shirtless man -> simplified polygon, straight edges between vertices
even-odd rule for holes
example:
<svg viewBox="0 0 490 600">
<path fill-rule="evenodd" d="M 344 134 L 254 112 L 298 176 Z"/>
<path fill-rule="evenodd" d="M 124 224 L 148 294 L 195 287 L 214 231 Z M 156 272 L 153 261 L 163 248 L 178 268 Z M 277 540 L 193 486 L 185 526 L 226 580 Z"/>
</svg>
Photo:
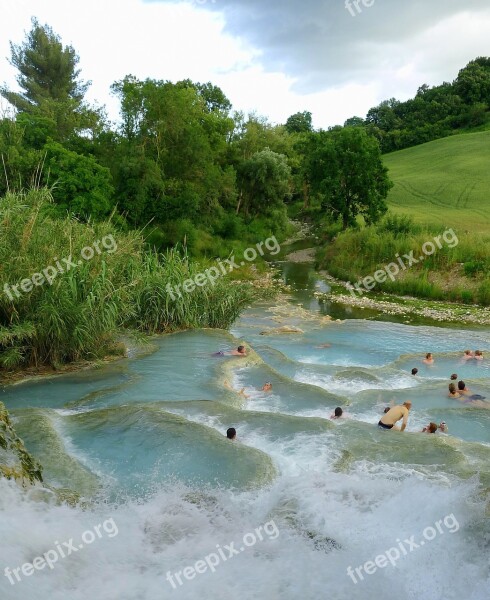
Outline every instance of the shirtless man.
<svg viewBox="0 0 490 600">
<path fill-rule="evenodd" d="M 412 403 L 411 401 L 407 401 L 400 405 L 396 405 L 389 410 L 381 419 L 378 424 L 379 427 L 383 429 L 390 429 L 400 431 L 404 431 L 406 427 L 408 421 L 409 411 L 411 409 Z M 401 420 L 402 418 L 403 420 L 401 427 L 397 427 L 396 423 Z"/>
</svg>

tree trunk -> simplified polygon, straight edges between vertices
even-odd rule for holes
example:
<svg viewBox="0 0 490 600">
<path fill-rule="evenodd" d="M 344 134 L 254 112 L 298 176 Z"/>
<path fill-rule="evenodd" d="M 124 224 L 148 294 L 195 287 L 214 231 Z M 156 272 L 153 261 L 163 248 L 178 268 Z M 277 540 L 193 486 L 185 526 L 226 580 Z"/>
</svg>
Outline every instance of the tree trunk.
<svg viewBox="0 0 490 600">
<path fill-rule="evenodd" d="M 239 196 L 237 205 L 236 209 L 236 213 L 238 216 L 240 209 L 243 197 L 243 191 L 240 191 L 240 195 Z"/>
</svg>

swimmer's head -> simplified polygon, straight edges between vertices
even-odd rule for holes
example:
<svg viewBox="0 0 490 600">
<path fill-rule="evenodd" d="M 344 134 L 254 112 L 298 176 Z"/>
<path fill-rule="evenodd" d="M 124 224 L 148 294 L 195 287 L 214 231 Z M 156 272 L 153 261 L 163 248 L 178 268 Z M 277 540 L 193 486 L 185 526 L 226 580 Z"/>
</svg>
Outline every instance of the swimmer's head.
<svg viewBox="0 0 490 600">
<path fill-rule="evenodd" d="M 413 368 L 411 372 L 412 375 L 417 375 L 418 371 L 418 369 L 417 368 Z"/>
<path fill-rule="evenodd" d="M 428 427 L 428 432 L 431 433 L 436 433 L 438 427 L 436 423 L 431 422 Z"/>
<path fill-rule="evenodd" d="M 228 439 L 233 440 L 236 438 L 236 429 L 232 427 L 227 429 L 226 435 Z"/>
<path fill-rule="evenodd" d="M 455 393 L 456 391 L 456 384 L 452 383 L 450 383 L 449 386 L 449 392 L 451 393 Z"/>
<path fill-rule="evenodd" d="M 471 356 L 472 354 L 473 353 L 469 350 L 465 350 L 464 353 L 467 356 Z"/>
<path fill-rule="evenodd" d="M 458 383 L 458 389 L 461 391 L 465 390 L 466 386 L 464 381 L 462 380 L 461 379 Z"/>
<path fill-rule="evenodd" d="M 426 359 L 432 359 L 432 353 L 427 353 L 426 355 Z"/>
<path fill-rule="evenodd" d="M 403 403 L 403 407 L 404 406 L 409 410 L 410 410 L 412 406 L 412 402 L 411 401 L 407 401 Z"/>
<path fill-rule="evenodd" d="M 343 412 L 342 408 L 340 407 L 336 407 L 334 413 L 335 417 L 338 418 L 342 416 Z"/>
<path fill-rule="evenodd" d="M 265 391 L 269 391 L 272 390 L 272 383 L 270 382 L 266 382 L 263 386 L 263 388 L 261 388 Z"/>
<path fill-rule="evenodd" d="M 246 353 L 245 352 L 245 347 L 243 345 L 239 345 L 241 346 L 238 346 L 237 351 L 242 354 Z"/>
<path fill-rule="evenodd" d="M 483 352 L 479 350 L 475 351 L 475 356 L 483 356 Z"/>
<path fill-rule="evenodd" d="M 454 373 L 454 375 L 453 373 L 450 377 L 451 380 L 457 380 L 458 376 L 458 375 Z"/>
</svg>

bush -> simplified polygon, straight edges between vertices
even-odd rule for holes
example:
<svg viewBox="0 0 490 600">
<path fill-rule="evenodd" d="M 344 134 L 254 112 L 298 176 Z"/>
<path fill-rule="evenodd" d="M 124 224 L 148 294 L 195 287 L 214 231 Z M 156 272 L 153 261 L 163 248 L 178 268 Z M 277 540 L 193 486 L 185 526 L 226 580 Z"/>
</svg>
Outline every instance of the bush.
<svg viewBox="0 0 490 600">
<path fill-rule="evenodd" d="M 378 231 L 383 232 L 391 232 L 395 237 L 407 235 L 420 232 L 420 227 L 416 226 L 412 218 L 408 215 L 404 215 L 388 214 L 381 222 L 378 226 Z"/>
</svg>

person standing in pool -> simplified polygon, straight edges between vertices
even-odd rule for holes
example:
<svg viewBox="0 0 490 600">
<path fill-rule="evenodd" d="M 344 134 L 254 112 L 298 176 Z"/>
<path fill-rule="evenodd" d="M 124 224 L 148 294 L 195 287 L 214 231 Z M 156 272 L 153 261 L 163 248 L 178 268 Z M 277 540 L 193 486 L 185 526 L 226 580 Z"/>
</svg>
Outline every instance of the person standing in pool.
<svg viewBox="0 0 490 600">
<path fill-rule="evenodd" d="M 378 422 L 378 426 L 383 429 L 400 431 L 404 431 L 407 425 L 408 421 L 409 412 L 412 406 L 412 401 L 407 401 L 400 405 L 396 405 L 389 410 Z M 397 426 L 396 423 L 403 419 L 401 427 Z"/>
<path fill-rule="evenodd" d="M 429 365 L 433 365 L 434 363 L 434 359 L 432 353 L 427 353 L 425 358 L 424 358 L 422 362 L 425 364 Z"/>
</svg>

